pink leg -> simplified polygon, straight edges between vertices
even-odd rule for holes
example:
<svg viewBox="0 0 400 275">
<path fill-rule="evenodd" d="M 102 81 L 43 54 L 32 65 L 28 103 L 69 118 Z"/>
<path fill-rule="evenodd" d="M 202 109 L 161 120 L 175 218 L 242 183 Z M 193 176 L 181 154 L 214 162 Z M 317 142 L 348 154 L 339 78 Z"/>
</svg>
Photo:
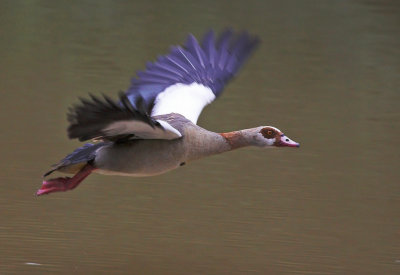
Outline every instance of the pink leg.
<svg viewBox="0 0 400 275">
<path fill-rule="evenodd" d="M 37 192 L 36 195 L 39 196 L 44 194 L 48 194 L 54 192 L 64 191 L 71 190 L 77 187 L 95 168 L 90 165 L 86 165 L 76 174 L 71 178 L 69 177 L 61 177 L 52 179 L 45 181 L 43 181 L 42 186 Z"/>
</svg>

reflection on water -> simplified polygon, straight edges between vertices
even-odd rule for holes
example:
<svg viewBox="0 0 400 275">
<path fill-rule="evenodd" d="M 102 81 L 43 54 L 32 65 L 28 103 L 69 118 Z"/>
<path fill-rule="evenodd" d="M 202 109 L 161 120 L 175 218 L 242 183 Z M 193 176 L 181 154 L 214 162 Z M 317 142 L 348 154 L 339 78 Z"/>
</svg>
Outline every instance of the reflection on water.
<svg viewBox="0 0 400 275">
<path fill-rule="evenodd" d="M 75 6 L 52 1 L 26 2 L 16 1 L 1 4 L 0 89 L 2 96 L 0 146 L 0 208 L 0 274 L 49 273 L 123 273 L 240 274 L 252 272 L 264 274 L 296 273 L 301 274 L 398 274 L 400 268 L 399 229 L 399 133 L 399 43 L 398 26 L 400 6 L 396 1 L 310 1 L 304 2 L 234 1 L 228 6 L 207 1 L 184 4 L 180 1 L 131 3 L 127 2 L 85 2 Z M 287 135 L 303 144 L 300 150 L 260 150 L 249 148 L 198 161 L 165 175 L 141 179 L 92 175 L 76 191 L 37 198 L 33 196 L 41 181 L 40 175 L 53 163 L 79 145 L 74 141 L 67 141 L 65 111 L 77 98 L 91 92 L 112 94 L 127 87 L 134 72 L 143 68 L 146 61 L 166 52 L 169 45 L 181 42 L 189 31 L 199 35 L 211 26 L 221 30 L 225 25 L 259 34 L 263 44 L 235 81 L 230 84 L 221 99 L 206 109 L 199 123 L 210 130 L 226 131 L 270 123 L 285 130 Z"/>
</svg>

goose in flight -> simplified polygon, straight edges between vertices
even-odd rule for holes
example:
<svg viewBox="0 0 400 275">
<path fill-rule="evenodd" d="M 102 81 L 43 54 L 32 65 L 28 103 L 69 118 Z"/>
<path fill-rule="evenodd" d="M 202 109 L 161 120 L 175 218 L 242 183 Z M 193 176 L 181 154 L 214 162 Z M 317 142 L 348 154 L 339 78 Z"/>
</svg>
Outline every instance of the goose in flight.
<svg viewBox="0 0 400 275">
<path fill-rule="evenodd" d="M 144 71 L 138 72 L 136 77 L 132 79 L 131 86 L 125 93 L 121 93 L 117 101 L 106 96 L 100 97 L 90 95 L 89 99 L 81 99 L 80 103 L 70 108 L 67 116 L 69 121 L 68 134 L 69 138 L 85 141 L 92 140 L 65 157 L 43 176 L 46 177 L 55 171 L 76 174 L 71 177 L 61 177 L 44 180 L 41 187 L 36 194 L 40 195 L 74 189 L 92 172 L 113 175 L 136 176 L 150 176 L 164 173 L 197 159 L 247 146 L 268 147 L 299 147 L 299 143 L 293 141 L 277 128 L 270 126 L 263 126 L 224 133 L 215 133 L 198 126 L 196 123 L 203 108 L 220 96 L 225 86 L 234 76 L 259 43 L 259 39 L 244 32 L 235 34 L 232 30 L 226 30 L 216 37 L 213 31 L 208 32 L 199 43 L 193 35 L 188 35 L 185 46 L 174 46 L 167 55 L 161 56 L 154 62 L 148 62 Z"/>
</svg>

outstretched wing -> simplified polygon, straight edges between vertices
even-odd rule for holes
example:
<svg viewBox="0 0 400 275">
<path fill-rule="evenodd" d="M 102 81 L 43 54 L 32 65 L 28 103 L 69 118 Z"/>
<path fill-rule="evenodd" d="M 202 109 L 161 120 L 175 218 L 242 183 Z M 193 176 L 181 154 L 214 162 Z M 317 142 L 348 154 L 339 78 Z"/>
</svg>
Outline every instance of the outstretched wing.
<svg viewBox="0 0 400 275">
<path fill-rule="evenodd" d="M 127 90 L 126 94 L 134 107 L 138 97 L 142 99 L 146 110 L 152 116 L 173 113 L 178 113 L 195 123 L 204 107 L 209 104 L 221 94 L 224 87 L 228 82 L 238 71 L 251 52 L 252 52 L 260 41 L 255 37 L 250 36 L 246 31 L 236 35 L 230 30 L 226 30 L 216 39 L 213 30 L 207 33 L 200 44 L 193 35 L 189 35 L 185 47 L 177 46 L 172 47 L 170 53 L 164 56 L 160 56 L 154 63 L 148 62 L 145 71 L 137 72 L 137 77 L 132 79 L 131 87 Z"/>
<path fill-rule="evenodd" d="M 180 132 L 164 121 L 151 118 L 146 111 L 143 101 L 140 97 L 135 98 L 134 106 L 123 92 L 120 96 L 120 101 L 118 104 L 105 95 L 103 99 L 90 95 L 91 99 L 81 99 L 81 103 L 70 108 L 68 115 L 68 120 L 71 124 L 68 128 L 68 136 L 71 138 L 77 138 L 81 141 L 92 139 L 100 139 L 120 142 L 132 139 L 175 139 L 182 136 Z"/>
</svg>

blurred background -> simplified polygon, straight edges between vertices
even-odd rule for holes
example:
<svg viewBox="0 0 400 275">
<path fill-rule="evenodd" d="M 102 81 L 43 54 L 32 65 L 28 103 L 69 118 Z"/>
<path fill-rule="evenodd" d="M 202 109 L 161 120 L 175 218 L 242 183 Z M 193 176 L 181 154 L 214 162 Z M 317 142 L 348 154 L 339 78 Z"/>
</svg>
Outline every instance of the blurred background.
<svg viewBox="0 0 400 275">
<path fill-rule="evenodd" d="M 319 274 L 400 274 L 400 144 L 400 90 L 400 2 L 392 0 L 368 1 L 207 1 L 148 1 L 4 1 L 0 2 L 0 143 L 0 274 Z M 264 150 L 247 148 L 197 161 L 164 175 L 150 178 L 138 178 L 92 175 L 75 190 L 36 198 L 33 193 L 41 186 L 42 174 L 52 165 L 81 144 L 66 137 L 66 112 L 68 107 L 89 93 L 114 95 L 128 88 L 131 77 L 159 55 L 167 53 L 170 45 L 183 43 L 188 32 L 200 37 L 210 28 L 220 31 L 229 26 L 237 30 L 246 30 L 261 37 L 262 44 L 237 77 L 227 87 L 222 97 L 204 110 L 199 126 L 219 132 L 273 124 L 302 145 L 298 150 L 287 148 Z"/>
</svg>

